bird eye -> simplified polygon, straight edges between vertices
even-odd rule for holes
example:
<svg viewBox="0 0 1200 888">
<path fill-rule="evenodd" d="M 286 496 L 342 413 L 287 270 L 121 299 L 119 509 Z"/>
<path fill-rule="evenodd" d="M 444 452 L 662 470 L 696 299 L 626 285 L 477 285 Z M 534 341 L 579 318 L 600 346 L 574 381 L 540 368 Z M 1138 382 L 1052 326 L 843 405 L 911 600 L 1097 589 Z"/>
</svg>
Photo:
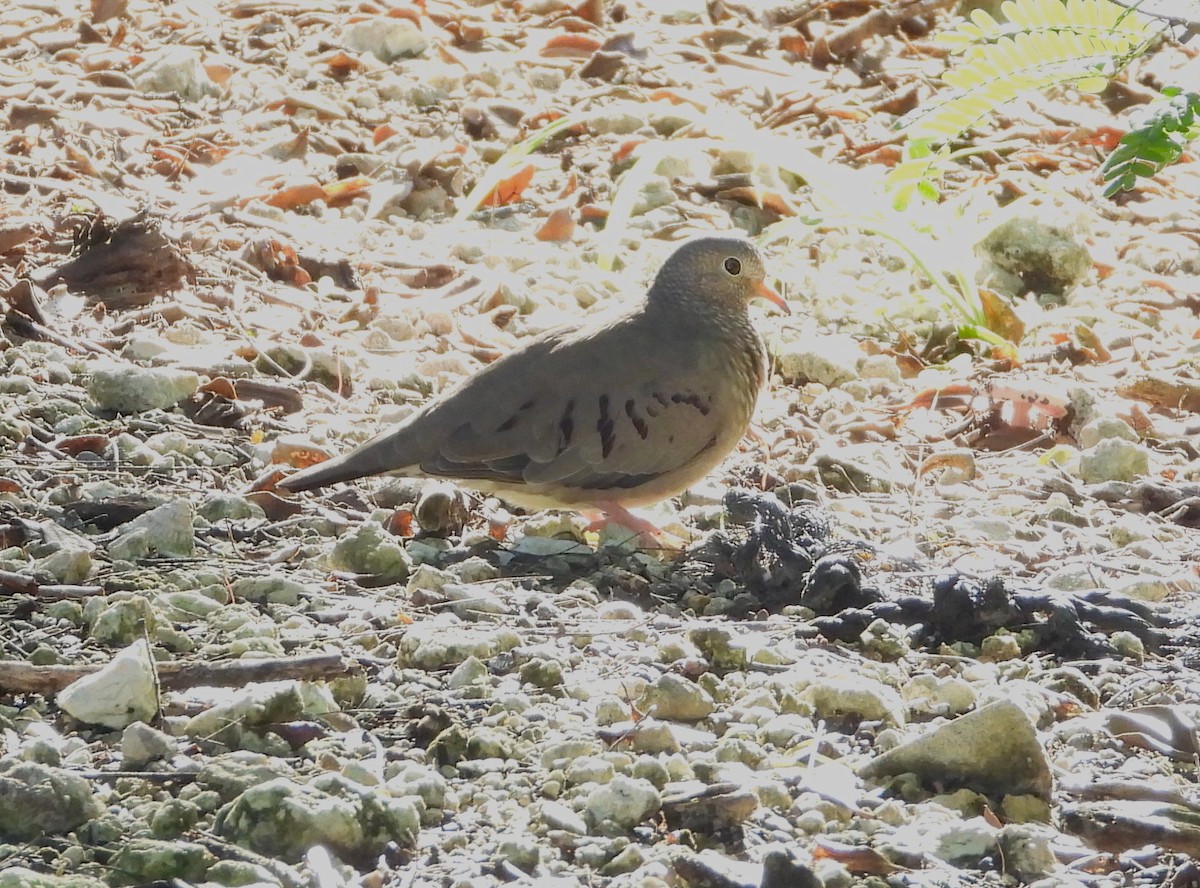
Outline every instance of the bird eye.
<svg viewBox="0 0 1200 888">
<path fill-rule="evenodd" d="M 740 275 L 742 268 L 741 263 L 737 258 L 729 257 L 724 260 L 724 268 L 730 275 L 735 276 Z"/>
</svg>

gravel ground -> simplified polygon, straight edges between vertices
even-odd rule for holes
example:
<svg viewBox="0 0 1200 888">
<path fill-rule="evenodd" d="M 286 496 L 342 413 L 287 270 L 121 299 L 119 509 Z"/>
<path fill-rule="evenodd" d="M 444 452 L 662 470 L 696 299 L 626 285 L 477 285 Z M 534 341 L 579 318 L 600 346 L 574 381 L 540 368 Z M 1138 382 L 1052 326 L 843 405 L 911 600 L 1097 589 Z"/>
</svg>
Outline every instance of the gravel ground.
<svg viewBox="0 0 1200 888">
<path fill-rule="evenodd" d="M 893 212 L 880 182 L 901 158 L 895 120 L 928 100 L 947 59 L 932 42 L 952 18 L 934 3 L 881 32 L 866 4 L 746 3 L 308 3 L 284 0 L 55 3 L 18 0 L 0 10 L 0 109 L 9 125 L 0 164 L 0 819 L 0 886 L 196 885 L 695 888 L 884 885 L 1197 886 L 1196 776 L 1200 698 L 1192 601 L 1200 587 L 1200 320 L 1200 167 L 1191 155 L 1117 200 L 1104 199 L 1096 168 L 1128 113 L 1159 86 L 1200 80 L 1196 48 L 1169 44 L 1131 65 L 1119 87 L 1019 102 L 978 130 L 993 150 L 964 160 L 943 182 L 943 201 Z M 641 549 L 617 528 L 598 536 L 570 513 L 523 513 L 441 482 L 381 478 L 292 498 L 273 489 L 281 471 L 351 447 L 529 336 L 640 294 L 676 239 L 700 231 L 740 231 L 760 239 L 793 315 L 756 314 L 773 359 L 754 434 L 705 482 L 648 514 L 691 544 L 682 554 Z M 930 282 L 931 268 L 958 266 L 996 297 L 987 317 L 1020 345 L 998 349 L 961 338 L 961 317 Z M 562 123 L 528 154 L 509 149 L 557 119 Z"/>
</svg>

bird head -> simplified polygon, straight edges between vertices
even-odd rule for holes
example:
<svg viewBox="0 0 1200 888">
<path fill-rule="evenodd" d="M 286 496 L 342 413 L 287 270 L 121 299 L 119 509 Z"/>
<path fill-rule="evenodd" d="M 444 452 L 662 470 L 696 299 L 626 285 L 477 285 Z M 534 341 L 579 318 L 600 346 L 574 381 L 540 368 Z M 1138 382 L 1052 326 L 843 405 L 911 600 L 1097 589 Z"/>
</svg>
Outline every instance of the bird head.
<svg viewBox="0 0 1200 888">
<path fill-rule="evenodd" d="M 649 292 L 649 302 L 721 315 L 731 313 L 744 315 L 746 307 L 753 299 L 762 298 L 772 303 L 786 314 L 791 314 L 786 301 L 765 282 L 764 258 L 760 250 L 749 241 L 734 237 L 700 237 L 684 243 L 668 258 L 659 271 Z"/>
</svg>

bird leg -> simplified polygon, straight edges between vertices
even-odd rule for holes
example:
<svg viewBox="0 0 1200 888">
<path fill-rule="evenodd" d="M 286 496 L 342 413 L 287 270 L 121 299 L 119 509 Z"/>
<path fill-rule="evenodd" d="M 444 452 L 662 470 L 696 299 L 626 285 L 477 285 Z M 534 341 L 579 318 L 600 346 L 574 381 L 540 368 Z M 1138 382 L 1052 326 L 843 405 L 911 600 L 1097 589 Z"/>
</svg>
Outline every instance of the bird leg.
<svg viewBox="0 0 1200 888">
<path fill-rule="evenodd" d="M 582 513 L 592 521 L 587 527 L 588 531 L 601 532 L 610 525 L 614 524 L 634 532 L 635 534 L 652 540 L 659 548 L 682 551 L 686 548 L 686 541 L 660 528 L 650 521 L 634 514 L 616 502 L 597 502 L 597 510 L 587 510 Z"/>
</svg>

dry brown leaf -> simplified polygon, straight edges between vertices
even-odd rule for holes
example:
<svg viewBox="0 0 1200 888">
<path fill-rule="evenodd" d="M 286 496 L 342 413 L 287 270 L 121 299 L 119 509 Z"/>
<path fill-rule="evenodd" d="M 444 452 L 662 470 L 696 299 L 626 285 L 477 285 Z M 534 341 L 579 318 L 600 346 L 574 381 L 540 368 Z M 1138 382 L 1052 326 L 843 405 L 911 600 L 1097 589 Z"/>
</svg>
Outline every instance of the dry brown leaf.
<svg viewBox="0 0 1200 888">
<path fill-rule="evenodd" d="M 377 145 L 398 134 L 399 130 L 390 124 L 381 124 L 374 129 L 372 133 L 372 144 Z"/>
<path fill-rule="evenodd" d="M 366 176 L 356 176 L 335 181 L 324 187 L 326 201 L 332 205 L 343 204 L 367 190 L 373 184 L 373 180 Z"/>
<path fill-rule="evenodd" d="M 91 22 L 95 24 L 124 15 L 128 4 L 128 0 L 91 0 L 90 8 L 91 16 Z"/>
<path fill-rule="evenodd" d="M 288 443 L 284 441 L 277 441 L 271 453 L 271 459 L 274 464 L 291 466 L 300 469 L 306 468 L 326 461 L 332 457 L 331 453 L 323 449 L 308 445 L 299 445 Z M 279 479 L 277 478 L 270 482 L 271 488 Z M 256 487 L 264 479 L 255 482 Z"/>
<path fill-rule="evenodd" d="M 272 194 L 265 198 L 265 202 L 271 206 L 286 210 L 290 210 L 326 199 L 326 191 L 315 178 L 304 178 L 289 181 L 275 190 Z"/>
<path fill-rule="evenodd" d="M 205 383 L 200 386 L 199 390 L 207 393 L 219 395 L 232 401 L 237 399 L 237 394 L 233 383 L 228 377 L 216 377 Z"/>
<path fill-rule="evenodd" d="M 561 207 L 551 212 L 544 223 L 537 231 L 535 236 L 541 241 L 564 241 L 570 239 L 575 230 L 576 224 L 570 209 L 566 207 Z"/>
<path fill-rule="evenodd" d="M 497 207 L 512 203 L 519 199 L 526 188 L 532 180 L 535 170 L 531 163 L 521 168 L 517 172 L 498 183 L 482 202 L 482 206 Z"/>
<path fill-rule="evenodd" d="M 366 66 L 360 58 L 351 55 L 342 50 L 336 50 L 319 61 L 328 67 L 332 75 L 340 79 L 348 77 L 352 73 L 364 70 Z"/>
<path fill-rule="evenodd" d="M 601 47 L 602 41 L 585 34 L 574 32 L 553 35 L 543 46 L 540 52 L 541 56 L 547 58 L 561 58 L 586 59 Z"/>
<path fill-rule="evenodd" d="M 96 434 L 88 434 L 66 437 L 54 443 L 54 448 L 73 457 L 85 452 L 97 454 L 104 454 L 108 452 L 112 443 L 110 438 L 104 435 Z"/>
<path fill-rule="evenodd" d="M 905 870 L 870 847 L 837 843 L 827 840 L 819 840 L 812 851 L 812 858 L 817 859 L 831 859 L 840 863 L 856 875 L 886 875 Z"/>
<path fill-rule="evenodd" d="M 571 10 L 574 15 L 594 25 L 602 25 L 605 21 L 604 5 L 603 0 L 583 0 Z"/>
<path fill-rule="evenodd" d="M 612 164 L 619 164 L 627 160 L 642 144 L 646 143 L 647 139 L 640 137 L 634 137 L 622 141 L 614 152 L 612 158 Z"/>
<path fill-rule="evenodd" d="M 245 499 L 261 508 L 269 521 L 281 521 L 295 516 L 304 510 L 303 504 L 297 500 L 286 499 L 269 490 L 256 490 L 245 495 Z M 281 473 L 275 473 L 277 481 L 282 477 Z"/>
<path fill-rule="evenodd" d="M 203 67 L 210 79 L 219 86 L 225 87 L 233 76 L 235 70 L 234 66 L 228 63 L 216 61 L 206 61 Z"/>
<path fill-rule="evenodd" d="M 1011 343 L 1019 343 L 1025 335 L 1025 324 L 1016 314 L 1011 303 L 994 291 L 980 286 L 978 294 L 987 328 L 1002 336 Z"/>
<path fill-rule="evenodd" d="M 745 186 L 725 189 L 716 193 L 716 197 L 720 199 L 729 200 L 769 211 L 783 217 L 796 215 L 794 211 L 788 202 L 783 196 L 776 192 L 765 190 L 752 186 Z"/>
</svg>

